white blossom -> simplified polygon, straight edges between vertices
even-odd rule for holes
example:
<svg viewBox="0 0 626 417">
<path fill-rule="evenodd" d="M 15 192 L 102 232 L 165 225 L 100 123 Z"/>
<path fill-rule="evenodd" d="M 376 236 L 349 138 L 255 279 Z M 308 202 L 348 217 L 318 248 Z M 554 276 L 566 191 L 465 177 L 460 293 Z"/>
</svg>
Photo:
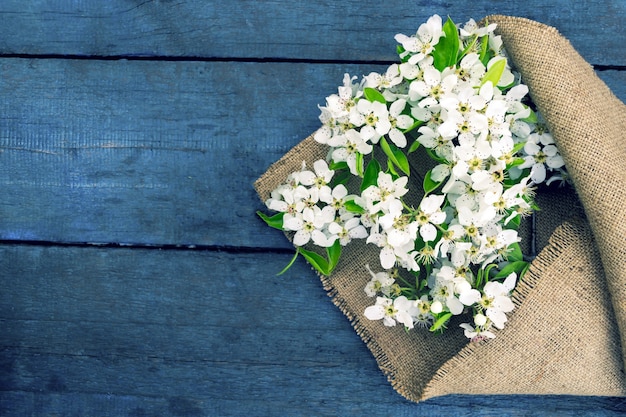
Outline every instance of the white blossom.
<svg viewBox="0 0 626 417">
<path fill-rule="evenodd" d="M 352 217 L 345 220 L 341 219 L 331 222 L 328 226 L 328 231 L 334 239 L 339 239 L 341 245 L 345 246 L 350 243 L 354 239 L 363 239 L 368 237 L 368 233 L 365 227 L 360 223 L 360 219 L 357 217 Z"/>
<path fill-rule="evenodd" d="M 389 206 L 391 202 L 405 195 L 409 191 L 406 187 L 409 178 L 404 176 L 394 180 L 390 174 L 382 172 L 379 172 L 377 179 L 377 186 L 371 186 L 362 192 L 362 196 L 365 200 L 369 212 L 373 214 L 380 211 L 384 212 L 388 211 Z"/>
<path fill-rule="evenodd" d="M 406 100 L 400 99 L 392 103 L 389 110 L 389 115 L 391 127 L 388 133 L 391 140 L 395 145 L 401 148 L 406 147 L 407 143 L 406 137 L 402 130 L 410 128 L 413 125 L 414 121 L 412 117 L 402 113 L 406 106 Z"/>
<path fill-rule="evenodd" d="M 514 305 L 510 297 L 510 294 L 514 287 L 518 276 L 512 272 L 503 282 L 491 281 L 486 284 L 483 289 L 483 295 L 479 303 L 484 309 L 486 317 L 490 319 L 496 328 L 502 329 L 507 320 L 506 313 L 510 312 L 514 309 Z"/>
<path fill-rule="evenodd" d="M 402 82 L 402 77 L 400 73 L 400 66 L 397 64 L 391 64 L 383 75 L 375 72 L 372 72 L 368 75 L 364 77 L 364 86 L 377 89 L 387 89 L 397 85 Z"/>
<path fill-rule="evenodd" d="M 271 192 L 264 205 L 278 214 L 266 222 L 289 233 L 295 246 L 312 245 L 323 247 L 350 245 L 356 238 L 375 248 L 382 270 L 375 273 L 365 265 L 371 277 L 363 291 L 377 300 L 364 310 L 366 319 L 383 321 L 384 326 L 430 326 L 445 314 L 458 315 L 471 312 L 473 321 L 459 325 L 472 342 L 495 338 L 495 329 L 502 329 L 514 305 L 510 297 L 522 266 L 502 280 L 492 274 L 517 263 L 509 263 L 510 254 L 519 250 L 518 218 L 533 212 L 536 184 L 567 181 L 568 175 L 563 159 L 542 115 L 536 112 L 519 74 L 510 65 L 501 38 L 494 35 L 495 25 L 481 26 L 474 20 L 457 26 L 459 43 L 454 65 L 442 65 L 441 56 L 433 53 L 444 34 L 441 17 L 434 15 L 411 36 L 398 34 L 395 38 L 400 44 L 400 62 L 389 65 L 384 73 L 371 72 L 360 79 L 345 73 L 342 85 L 319 107 L 321 124 L 313 139 L 327 147 L 326 159 L 315 161 L 310 169 L 304 164 Z M 499 81 L 485 80 L 485 76 L 494 64 L 505 66 Z M 430 166 L 407 151 L 433 158 Z M 403 166 L 409 161 L 411 173 Z M 427 169 L 429 180 L 422 176 Z"/>
<path fill-rule="evenodd" d="M 327 206 L 322 209 L 317 206 L 312 207 L 306 207 L 302 212 L 295 215 L 286 214 L 283 223 L 285 230 L 296 232 L 293 239 L 293 243 L 297 246 L 302 246 L 308 243 L 311 239 L 319 246 L 327 247 L 332 245 L 333 242 L 329 240 L 322 230 L 334 220 L 334 211 L 331 206 Z"/>
<path fill-rule="evenodd" d="M 357 104 L 356 108 L 351 111 L 349 120 L 354 125 L 360 128 L 360 134 L 363 139 L 372 143 L 378 143 L 380 137 L 387 134 L 391 128 L 391 123 L 389 119 L 389 113 L 386 104 L 377 101 L 371 102 L 362 98 Z"/>
<path fill-rule="evenodd" d="M 378 320 L 382 319 L 385 326 L 395 326 L 397 322 L 402 324 L 407 328 L 412 329 L 414 326 L 413 317 L 417 312 L 417 308 L 414 303 L 409 300 L 404 296 L 399 296 L 393 300 L 386 297 L 378 297 L 375 305 L 366 308 L 364 313 L 367 318 L 371 320 Z"/>
<path fill-rule="evenodd" d="M 332 151 L 332 160 L 336 162 L 345 162 L 348 164 L 350 171 L 353 175 L 358 175 L 357 160 L 357 154 L 366 155 L 371 153 L 373 149 L 372 145 L 366 142 L 358 132 L 352 129 L 347 131 L 344 135 L 339 136 L 340 140 L 337 141 L 332 145 L 337 147 Z"/>
<path fill-rule="evenodd" d="M 428 21 L 420 26 L 415 36 L 409 37 L 400 33 L 395 36 L 396 41 L 402 45 L 406 52 L 411 54 L 411 55 L 408 61 L 411 64 L 415 64 L 426 58 L 427 55 L 431 53 L 434 47 L 438 42 L 443 33 L 441 16 L 435 15 L 428 19 Z"/>
<path fill-rule="evenodd" d="M 385 293 L 389 293 L 388 288 L 394 284 L 395 280 L 390 276 L 388 272 L 384 271 L 375 273 L 370 269 L 369 265 L 366 265 L 366 267 L 371 276 L 370 280 L 364 289 L 366 293 L 369 297 L 373 297 L 378 294 Z"/>
</svg>

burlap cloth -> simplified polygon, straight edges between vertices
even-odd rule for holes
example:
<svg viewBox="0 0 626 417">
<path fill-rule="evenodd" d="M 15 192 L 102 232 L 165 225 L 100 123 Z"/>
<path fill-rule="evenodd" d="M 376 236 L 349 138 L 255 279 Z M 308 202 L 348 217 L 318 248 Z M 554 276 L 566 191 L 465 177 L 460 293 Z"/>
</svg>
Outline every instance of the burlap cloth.
<svg viewBox="0 0 626 417">
<path fill-rule="evenodd" d="M 495 23 L 512 61 L 530 90 L 531 97 L 544 116 L 554 136 L 576 189 L 553 189 L 540 194 L 538 202 L 542 209 L 537 216 L 538 246 L 543 249 L 514 293 L 515 308 L 504 330 L 497 332 L 497 338 L 485 343 L 469 344 L 455 320 L 443 335 L 434 335 L 423 329 L 406 332 L 399 326 L 388 328 L 363 316 L 363 310 L 372 303 L 363 290 L 370 277 L 363 265 L 367 263 L 376 264 L 378 250 L 372 245 L 358 244 L 347 249 L 332 277 L 322 277 L 323 285 L 367 345 L 395 389 L 406 398 L 416 401 L 447 394 L 556 394 L 625 396 L 626 318 L 626 109 L 565 38 L 553 28 L 527 19 L 491 15 L 487 21 Z M 263 202 L 272 190 L 305 160 L 310 162 L 326 156 L 326 149 L 308 137 L 272 166 L 254 185 Z"/>
</svg>

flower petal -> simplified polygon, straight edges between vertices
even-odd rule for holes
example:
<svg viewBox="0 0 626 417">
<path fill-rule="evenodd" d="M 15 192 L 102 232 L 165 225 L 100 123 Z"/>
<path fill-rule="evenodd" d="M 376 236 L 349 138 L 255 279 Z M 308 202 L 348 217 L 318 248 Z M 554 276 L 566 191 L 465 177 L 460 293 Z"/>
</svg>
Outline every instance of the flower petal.
<svg viewBox="0 0 626 417">
<path fill-rule="evenodd" d="M 380 258 L 381 266 L 385 269 L 392 269 L 396 261 L 396 257 L 394 251 L 389 247 L 384 247 L 380 252 Z"/>
<path fill-rule="evenodd" d="M 405 135 L 399 130 L 395 128 L 394 128 L 389 131 L 389 137 L 394 144 L 400 148 L 402 148 L 406 147 L 407 143 L 407 141 Z"/>
<path fill-rule="evenodd" d="M 437 233 L 436 229 L 432 224 L 428 223 L 420 227 L 420 232 L 419 230 L 420 235 L 426 243 L 427 242 L 434 241 L 436 237 Z"/>
<path fill-rule="evenodd" d="M 384 310 L 382 306 L 380 305 L 375 305 L 367 307 L 364 311 L 364 316 L 370 320 L 379 320 L 383 318 L 384 316 Z"/>
</svg>

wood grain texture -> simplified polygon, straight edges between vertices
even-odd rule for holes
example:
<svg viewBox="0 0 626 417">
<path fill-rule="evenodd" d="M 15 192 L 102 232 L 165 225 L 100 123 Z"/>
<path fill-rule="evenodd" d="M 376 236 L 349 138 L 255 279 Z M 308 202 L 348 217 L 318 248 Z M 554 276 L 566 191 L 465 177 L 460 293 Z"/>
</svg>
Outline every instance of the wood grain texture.
<svg viewBox="0 0 626 417">
<path fill-rule="evenodd" d="M 213 0 L 175 1 L 162 1 L 83 0 L 69 3 L 57 0 L 31 0 L 25 8 L 23 0 L 4 0 L 0 6 L 0 54 L 45 54 L 99 56 L 122 55 L 145 56 L 232 58 L 354 60 L 395 60 L 395 33 L 411 33 L 432 14 L 449 15 L 458 23 L 463 23 L 470 18 L 479 19 L 491 14 L 503 14 L 529 18 L 558 28 L 591 63 L 606 65 L 626 65 L 626 52 L 623 47 L 622 23 L 626 17 L 626 4 L 620 0 L 601 1 L 597 0 L 559 1 L 529 0 L 522 2 L 495 2 L 491 0 L 476 0 L 471 3 L 439 0 L 419 1 L 389 0 L 382 4 L 351 0 L 336 2 L 324 0 L 278 1 L 239 0 L 226 2 Z"/>
<path fill-rule="evenodd" d="M 477 398 L 469 396 L 452 396 L 413 405 L 392 390 L 365 347 L 339 311 L 329 301 L 316 277 L 302 261 L 282 278 L 271 273 L 288 261 L 287 255 L 236 254 L 210 251 L 125 249 L 5 245 L 0 247 L 0 276 L 20 279 L 4 279 L 0 299 L 0 415 L 133 415 L 218 416 L 273 415 L 307 416 L 412 415 L 419 414 L 461 416 L 480 410 L 482 415 L 525 416 L 531 408 L 545 407 L 564 416 L 617 416 L 624 406 L 624 399 L 526 396 Z"/>
<path fill-rule="evenodd" d="M 557 27 L 591 64 L 600 65 L 599 75 L 623 101 L 626 97 L 626 52 L 622 30 L 626 4 L 620 0 L 601 1 L 531 0 L 523 2 L 377 1 L 137 0 L 5 0 L 0 3 L 0 307 L 0 416 L 338 416 L 388 415 L 399 416 L 617 416 L 626 413 L 624 398 L 552 396 L 448 396 L 413 405 L 394 391 L 345 317 L 329 300 L 315 274 L 301 260 L 284 276 L 275 275 L 290 259 L 291 247 L 280 232 L 264 227 L 253 212 L 264 207 L 253 191 L 252 182 L 285 152 L 319 126 L 317 105 L 336 89 L 346 71 L 357 75 L 384 70 L 383 62 L 394 60 L 396 32 L 411 33 L 432 14 L 449 15 L 458 22 L 494 13 L 523 16 Z"/>
<path fill-rule="evenodd" d="M 263 207 L 252 187 L 254 180 L 291 147 L 319 126 L 317 104 L 323 104 L 325 95 L 335 92 L 345 72 L 358 73 L 385 68 L 380 66 L 328 65 L 273 63 L 222 63 L 0 59 L 0 91 L 11 92 L 0 97 L 0 183 L 5 197 L 0 204 L 0 239 L 141 244 L 209 245 L 261 247 L 289 247 L 283 238 L 260 225 L 254 211 Z"/>
<path fill-rule="evenodd" d="M 264 208 L 251 187 L 254 180 L 293 146 L 319 126 L 317 105 L 324 103 L 325 96 L 335 92 L 345 72 L 361 75 L 386 69 L 380 65 L 280 63 L 167 62 L 34 59 L 0 59 L 0 117 L 0 185 L 4 192 L 0 205 L 0 239 L 57 242 L 83 242 L 152 245 L 197 245 L 269 248 L 290 248 L 282 235 L 261 225 L 254 212 Z M 626 71 L 600 71 L 600 75 L 620 98 L 626 98 Z"/>
</svg>

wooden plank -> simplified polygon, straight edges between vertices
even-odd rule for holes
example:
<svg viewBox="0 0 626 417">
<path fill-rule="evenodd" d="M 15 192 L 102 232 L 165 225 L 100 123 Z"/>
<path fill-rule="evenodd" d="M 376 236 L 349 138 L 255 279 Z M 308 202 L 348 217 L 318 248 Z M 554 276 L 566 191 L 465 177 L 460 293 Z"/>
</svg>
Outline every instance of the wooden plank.
<svg viewBox="0 0 626 417">
<path fill-rule="evenodd" d="M 263 207 L 252 187 L 253 181 L 290 148 L 319 126 L 317 104 L 323 104 L 325 95 L 335 92 L 345 71 L 362 74 L 366 66 L 342 65 L 159 62 L 3 59 L 0 63 L 0 91 L 7 92 L 0 97 L 0 182 L 4 195 L 0 208 L 0 239 L 66 242 L 115 242 L 135 244 L 153 244 L 288 247 L 281 236 L 261 226 L 254 212 Z M 367 66 L 367 71 L 384 68 L 380 66 Z"/>
<path fill-rule="evenodd" d="M 290 148 L 319 126 L 317 104 L 323 104 L 325 96 L 334 92 L 344 73 L 361 74 L 384 70 L 382 65 L 301 64 L 285 63 L 167 62 L 3 59 L 0 65 L 0 146 L 0 185 L 3 197 L 0 207 L 0 239 L 60 242 L 85 242 L 151 245 L 206 245 L 273 248 L 289 248 L 282 235 L 261 225 L 253 212 L 264 208 L 252 188 L 253 181 Z M 621 99 L 626 98 L 626 71 L 600 71 L 600 75 Z"/>
<path fill-rule="evenodd" d="M 2 392 L 0 396 L 0 409 L 7 417 L 40 416 L 71 416 L 102 415 L 138 417 L 160 417 L 164 416 L 197 417 L 213 416 L 228 417 L 239 417 L 244 413 L 253 416 L 297 416 L 309 417 L 313 415 L 322 417 L 346 416 L 372 415 L 376 412 L 401 417 L 411 417 L 424 415 L 440 417 L 496 416 L 501 417 L 552 417 L 617 417 L 623 415 L 623 409 L 616 400 L 592 397 L 584 399 L 587 407 L 580 407 L 581 398 L 540 396 L 527 397 L 523 396 L 490 396 L 479 398 L 464 396 L 449 396 L 419 404 L 405 403 L 393 405 L 360 404 L 347 400 L 347 403 L 335 402 L 334 397 L 321 403 L 311 401 L 306 398 L 290 398 L 278 406 L 271 402 L 262 401 L 254 402 L 245 399 L 223 400 L 208 404 L 205 398 L 183 397 L 137 397 L 129 395 L 123 396 L 104 394 L 12 392 Z M 241 404 L 250 402 L 254 407 L 244 408 Z M 514 400 L 516 405 L 509 406 Z M 375 391 L 372 395 L 381 395 Z M 338 405 L 334 410 L 332 405 Z"/>
<path fill-rule="evenodd" d="M 300 261 L 283 278 L 271 274 L 289 260 L 287 255 L 248 254 L 207 251 L 2 245 L 0 249 L 0 329 L 0 415 L 218 415 L 222 416 L 263 415 L 427 415 L 465 416 L 478 410 L 486 415 L 525 416 L 530 410 L 551 411 L 561 415 L 617 416 L 624 408 L 624 399 L 602 398 L 524 396 L 499 397 L 449 396 L 414 405 L 396 394 L 376 366 L 375 361 L 340 312 L 329 301 L 315 275 Z"/>
<path fill-rule="evenodd" d="M 20 0 L 4 0 L 0 6 L 0 54 L 45 54 L 97 56 L 115 55 L 257 59 L 271 58 L 341 60 L 394 60 L 395 33 L 411 33 L 432 14 L 449 15 L 459 24 L 470 18 L 479 19 L 494 13 L 525 17 L 557 27 L 591 63 L 606 65 L 626 65 L 622 23 L 626 17 L 626 4 L 620 0 L 603 1 L 600 5 L 597 0 L 566 1 L 528 0 L 524 2 L 494 2 L 490 0 L 474 0 L 469 8 L 465 2 L 420 1 L 389 0 L 383 5 L 369 7 L 360 0 L 347 0 L 337 4 L 323 0 L 260 2 L 256 0 L 222 1 L 193 0 L 172 2 L 154 1 L 86 0 L 71 2 L 43 0 L 24 2 Z"/>
</svg>

